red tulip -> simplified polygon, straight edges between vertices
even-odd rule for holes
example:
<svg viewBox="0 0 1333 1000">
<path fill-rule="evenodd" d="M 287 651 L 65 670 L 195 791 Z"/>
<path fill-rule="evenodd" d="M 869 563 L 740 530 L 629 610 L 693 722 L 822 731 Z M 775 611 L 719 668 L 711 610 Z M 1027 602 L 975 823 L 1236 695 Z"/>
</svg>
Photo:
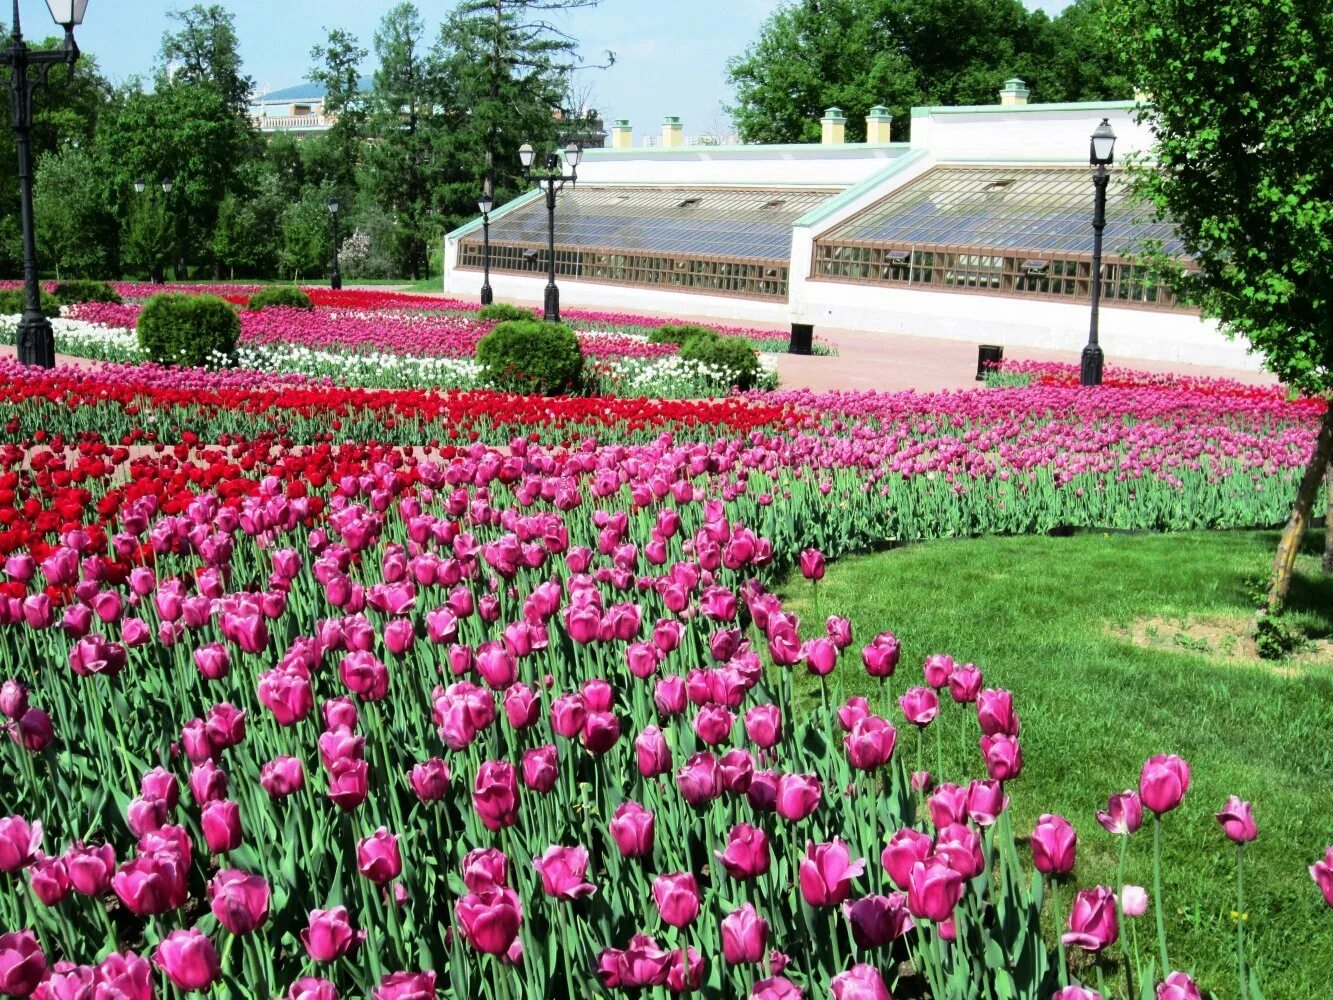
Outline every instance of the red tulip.
<svg viewBox="0 0 1333 1000">
<path fill-rule="evenodd" d="M 1044 874 L 1058 876 L 1070 873 L 1075 865 L 1076 843 L 1076 834 L 1073 827 L 1063 816 L 1052 814 L 1042 814 L 1030 838 L 1035 869 Z"/>
<path fill-rule="evenodd" d="M 864 860 L 851 861 L 848 846 L 836 836 L 831 842 L 818 844 L 808 843 L 805 856 L 799 864 L 798 878 L 803 897 L 810 906 L 834 906 L 843 903 L 850 894 L 852 880 L 864 872 L 865 864 Z"/>
<path fill-rule="evenodd" d="M 1251 803 L 1240 800 L 1237 796 L 1231 795 L 1222 811 L 1217 814 L 1217 818 L 1228 838 L 1237 844 L 1253 841 L 1257 836 L 1257 828 L 1253 817 Z"/>
<path fill-rule="evenodd" d="M 588 852 L 583 846 L 565 847 L 553 845 L 533 861 L 533 866 L 541 877 L 544 893 L 559 899 L 573 900 L 594 894 L 597 888 L 585 880 L 588 864 Z"/>
<path fill-rule="evenodd" d="M 609 823 L 609 828 L 612 838 L 621 854 L 626 857 L 648 857 L 652 855 L 655 838 L 655 818 L 653 813 L 634 801 L 626 801 L 619 805 Z"/>
<path fill-rule="evenodd" d="M 351 928 L 347 908 L 341 906 L 326 910 L 315 909 L 310 912 L 307 928 L 300 933 L 301 940 L 310 958 L 315 962 L 328 963 L 344 957 L 360 945 L 366 938 L 365 931 L 357 931 Z"/>
<path fill-rule="evenodd" d="M 1066 945 L 1076 945 L 1090 952 L 1097 952 L 1118 939 L 1117 908 L 1115 894 L 1105 887 L 1098 886 L 1091 889 L 1079 890 L 1067 922 L 1069 932 L 1064 934 L 1062 939 Z"/>
<path fill-rule="evenodd" d="M 402 869 L 402 862 L 396 835 L 389 833 L 386 827 L 380 827 L 370 836 L 359 841 L 357 845 L 357 865 L 360 873 L 381 887 L 399 876 Z"/>
<path fill-rule="evenodd" d="M 208 888 L 211 910 L 220 923 L 232 934 L 241 935 L 250 933 L 267 922 L 269 911 L 270 887 L 266 880 L 259 876 L 232 869 L 227 869 L 219 872 L 209 884 Z"/>
<path fill-rule="evenodd" d="M 1190 780 L 1190 766 L 1182 759 L 1173 755 L 1156 755 L 1145 762 L 1141 773 L 1139 793 L 1143 804 L 1159 816 L 1177 807 L 1188 789 Z"/>
<path fill-rule="evenodd" d="M 664 922 L 676 927 L 684 927 L 693 922 L 700 910 L 701 898 L 696 879 L 692 873 L 674 873 L 656 876 L 652 884 L 652 895 Z"/>
<path fill-rule="evenodd" d="M 172 931 L 158 946 L 153 957 L 154 964 L 164 971 L 174 985 L 183 990 L 207 990 L 221 977 L 220 957 L 212 941 L 196 929 Z"/>
</svg>

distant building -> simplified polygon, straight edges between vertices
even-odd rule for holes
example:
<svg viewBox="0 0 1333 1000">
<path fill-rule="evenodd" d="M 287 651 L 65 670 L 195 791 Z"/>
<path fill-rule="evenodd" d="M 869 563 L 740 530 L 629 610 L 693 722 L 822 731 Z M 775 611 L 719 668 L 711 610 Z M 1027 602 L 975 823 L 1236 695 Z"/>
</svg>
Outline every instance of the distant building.
<svg viewBox="0 0 1333 1000">
<path fill-rule="evenodd" d="M 821 119 L 822 142 L 793 145 L 689 145 L 680 118 L 667 117 L 653 146 L 637 145 L 628 119 L 613 120 L 609 148 L 585 150 L 576 185 L 561 190 L 556 213 L 555 264 L 567 304 L 610 310 L 637 310 L 922 335 L 1001 345 L 1080 350 L 1088 336 L 1093 234 L 1089 135 L 1107 117 L 1119 138 L 1110 185 L 1102 269 L 1101 334 L 1108 356 L 1256 368 L 1259 360 L 1174 296 L 1140 258 L 1145 240 L 1185 256 L 1174 227 L 1137 199 L 1120 165 L 1131 153 L 1152 150 L 1152 131 L 1136 120 L 1134 101 L 1030 105 L 1022 81 L 1012 80 L 992 106 L 913 108 L 909 142 L 891 142 L 889 109 L 876 106 L 866 118 L 867 142 L 847 142 L 845 115 L 831 107 Z M 497 298 L 540 299 L 548 265 L 546 203 L 535 189 L 491 212 L 489 240 L 492 281 Z M 446 237 L 444 290 L 459 296 L 474 296 L 482 281 L 482 233 L 479 219 Z"/>
<path fill-rule="evenodd" d="M 326 89 L 323 84 L 311 82 L 253 95 L 250 110 L 252 119 L 259 130 L 265 133 L 288 132 L 303 134 L 325 133 L 336 122 L 337 116 L 325 113 Z M 372 80 L 367 76 L 359 81 L 359 90 L 364 93 L 371 89 Z"/>
</svg>

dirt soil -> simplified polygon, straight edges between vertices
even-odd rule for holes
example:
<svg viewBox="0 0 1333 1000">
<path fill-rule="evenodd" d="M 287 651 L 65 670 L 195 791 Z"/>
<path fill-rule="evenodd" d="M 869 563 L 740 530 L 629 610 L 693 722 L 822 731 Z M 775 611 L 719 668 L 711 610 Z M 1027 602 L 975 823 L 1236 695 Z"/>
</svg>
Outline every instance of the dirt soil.
<svg viewBox="0 0 1333 1000">
<path fill-rule="evenodd" d="M 1308 667 L 1333 664 L 1333 639 L 1314 639 L 1290 656 L 1280 661 L 1265 660 L 1259 657 L 1255 643 L 1250 634 L 1251 622 L 1248 616 L 1198 615 L 1183 618 L 1154 616 L 1137 619 L 1127 627 L 1111 627 L 1111 633 L 1142 648 L 1190 651 L 1212 656 L 1234 663 L 1261 666 L 1287 676 L 1301 676 Z"/>
</svg>

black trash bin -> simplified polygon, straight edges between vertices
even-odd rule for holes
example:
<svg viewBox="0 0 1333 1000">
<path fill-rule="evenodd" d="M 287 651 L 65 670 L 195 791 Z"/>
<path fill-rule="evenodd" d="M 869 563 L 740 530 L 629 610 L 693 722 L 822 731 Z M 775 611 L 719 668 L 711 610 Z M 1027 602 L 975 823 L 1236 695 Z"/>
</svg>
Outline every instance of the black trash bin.
<svg viewBox="0 0 1333 1000">
<path fill-rule="evenodd" d="M 792 323 L 791 336 L 789 347 L 789 353 L 795 355 L 808 355 L 812 354 L 814 324 Z"/>
<path fill-rule="evenodd" d="M 984 381 L 987 371 L 993 368 L 1003 360 L 1003 347 L 996 345 L 978 345 L 978 363 L 975 381 Z"/>
</svg>

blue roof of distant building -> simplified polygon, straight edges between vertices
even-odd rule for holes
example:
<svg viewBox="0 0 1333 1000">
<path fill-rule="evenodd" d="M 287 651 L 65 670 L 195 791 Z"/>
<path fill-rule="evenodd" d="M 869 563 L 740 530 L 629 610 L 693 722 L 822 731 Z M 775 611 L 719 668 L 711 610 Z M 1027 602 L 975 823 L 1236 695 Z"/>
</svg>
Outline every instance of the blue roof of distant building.
<svg viewBox="0 0 1333 1000">
<path fill-rule="evenodd" d="M 278 103 L 294 101 L 313 101 L 323 99 L 326 94 L 326 88 L 322 83 L 308 82 L 297 85 L 273 91 L 255 98 L 255 103 Z M 373 82 L 370 77 L 363 77 L 358 82 L 358 88 L 362 91 L 367 91 L 371 89 Z"/>
</svg>

